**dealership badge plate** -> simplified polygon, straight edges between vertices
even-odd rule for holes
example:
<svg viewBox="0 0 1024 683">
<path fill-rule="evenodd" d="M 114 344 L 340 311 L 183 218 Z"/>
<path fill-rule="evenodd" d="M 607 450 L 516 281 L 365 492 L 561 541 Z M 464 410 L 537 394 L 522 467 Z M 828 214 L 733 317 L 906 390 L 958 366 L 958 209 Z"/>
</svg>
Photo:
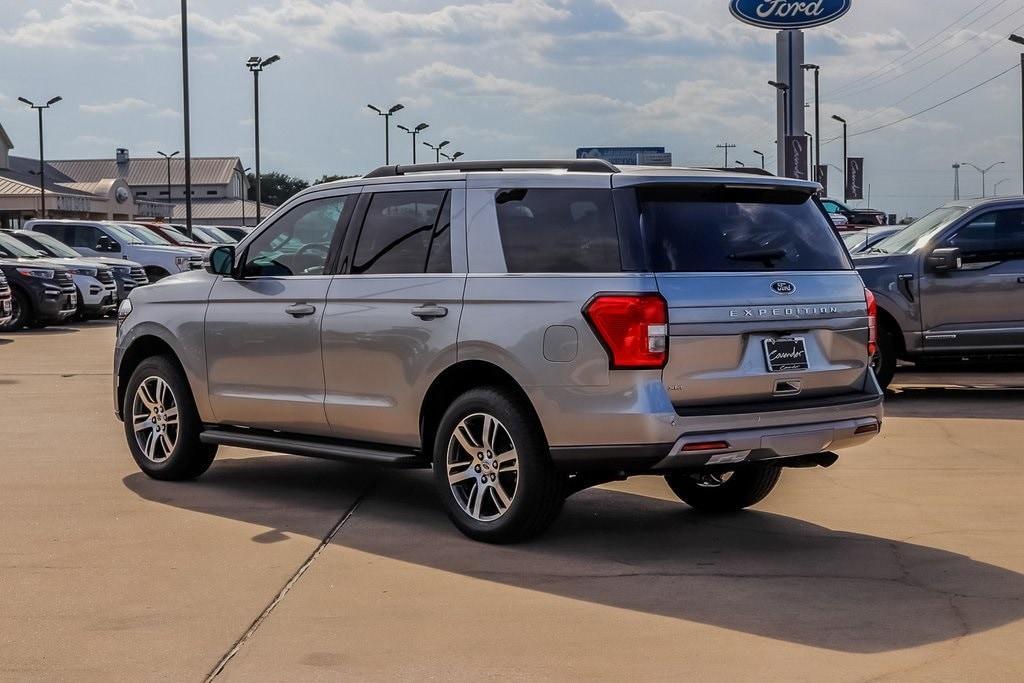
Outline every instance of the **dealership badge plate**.
<svg viewBox="0 0 1024 683">
<path fill-rule="evenodd" d="M 809 366 L 804 338 L 796 337 L 783 337 L 763 340 L 767 369 L 772 373 L 787 372 L 801 370 L 807 370 Z"/>
</svg>

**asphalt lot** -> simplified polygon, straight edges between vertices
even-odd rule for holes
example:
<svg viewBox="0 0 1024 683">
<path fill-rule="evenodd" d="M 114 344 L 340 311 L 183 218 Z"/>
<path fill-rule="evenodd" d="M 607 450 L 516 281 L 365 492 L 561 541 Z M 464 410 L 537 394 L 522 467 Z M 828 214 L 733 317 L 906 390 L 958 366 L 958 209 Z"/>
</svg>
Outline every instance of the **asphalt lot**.
<svg viewBox="0 0 1024 683">
<path fill-rule="evenodd" d="M 464 540 L 442 515 L 425 472 L 393 472 L 225 448 L 208 474 L 196 483 L 151 482 L 134 468 L 110 404 L 113 325 L 91 324 L 0 337 L 0 679 L 202 679 L 216 671 L 225 680 L 452 678 L 766 680 L 969 679 L 1020 680 L 1024 662 L 1024 373 L 952 375 L 901 374 L 881 438 L 849 452 L 830 470 L 787 470 L 777 491 L 754 511 L 718 518 L 702 517 L 675 501 L 661 479 L 641 478 L 576 495 L 547 537 L 527 545 L 493 548 Z"/>
</svg>

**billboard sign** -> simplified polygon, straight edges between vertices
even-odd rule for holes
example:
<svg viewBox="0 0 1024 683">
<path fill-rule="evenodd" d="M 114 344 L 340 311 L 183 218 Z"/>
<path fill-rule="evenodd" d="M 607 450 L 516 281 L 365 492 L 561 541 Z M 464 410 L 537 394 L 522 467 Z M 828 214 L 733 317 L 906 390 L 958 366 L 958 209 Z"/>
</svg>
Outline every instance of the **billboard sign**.
<svg viewBox="0 0 1024 683">
<path fill-rule="evenodd" d="M 864 158 L 850 157 L 847 161 L 845 196 L 846 200 L 860 200 L 864 199 L 864 186 L 863 182 L 864 164 Z"/>
<path fill-rule="evenodd" d="M 764 28 L 782 30 L 801 29 L 824 25 L 841 17 L 849 11 L 853 0 L 731 0 L 729 7 L 733 16 L 745 23 Z"/>
<path fill-rule="evenodd" d="M 824 195 L 828 197 L 828 172 L 829 168 L 828 165 L 818 165 L 816 168 L 817 176 L 815 179 L 818 183 L 822 185 Z"/>
</svg>

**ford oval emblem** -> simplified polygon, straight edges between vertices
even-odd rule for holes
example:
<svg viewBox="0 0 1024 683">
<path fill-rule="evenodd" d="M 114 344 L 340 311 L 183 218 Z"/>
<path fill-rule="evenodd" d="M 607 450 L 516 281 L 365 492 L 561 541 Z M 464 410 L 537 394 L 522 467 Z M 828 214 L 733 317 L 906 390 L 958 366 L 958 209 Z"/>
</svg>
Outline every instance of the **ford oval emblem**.
<svg viewBox="0 0 1024 683">
<path fill-rule="evenodd" d="M 781 281 L 776 281 L 771 284 L 771 289 L 778 294 L 783 295 L 789 295 L 795 293 L 796 287 L 792 282 L 779 280 Z"/>
<path fill-rule="evenodd" d="M 852 0 L 730 0 L 730 11 L 739 20 L 755 26 L 773 29 L 803 29 L 827 24 L 846 14 L 851 8 Z"/>
</svg>

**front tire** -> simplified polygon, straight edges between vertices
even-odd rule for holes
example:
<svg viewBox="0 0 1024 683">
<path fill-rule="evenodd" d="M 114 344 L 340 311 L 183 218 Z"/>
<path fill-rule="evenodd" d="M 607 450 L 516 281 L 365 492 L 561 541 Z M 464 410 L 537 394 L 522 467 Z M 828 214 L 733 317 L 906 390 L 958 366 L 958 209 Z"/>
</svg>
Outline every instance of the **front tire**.
<svg viewBox="0 0 1024 683">
<path fill-rule="evenodd" d="M 33 312 L 31 306 L 27 297 L 16 289 L 12 289 L 12 319 L 0 327 L 0 332 L 15 332 L 28 325 L 33 320 Z"/>
<path fill-rule="evenodd" d="M 671 489 L 682 501 L 701 512 L 716 513 L 735 512 L 751 506 L 761 501 L 773 490 L 781 475 L 781 467 L 764 464 L 751 464 L 731 472 L 708 473 L 678 472 L 665 475 L 666 481 Z"/>
<path fill-rule="evenodd" d="M 510 543 L 525 540 L 541 534 L 558 516 L 566 497 L 566 478 L 553 467 L 545 438 L 535 419 L 513 394 L 498 388 L 482 388 L 468 391 L 453 402 L 439 423 L 433 447 L 433 469 L 437 488 L 449 517 L 459 530 L 471 539 L 491 543 Z"/>
<path fill-rule="evenodd" d="M 126 437 L 133 457 L 141 470 L 147 475 L 158 480 L 189 480 L 200 476 L 209 468 L 216 454 L 217 446 L 203 443 L 198 439 L 202 427 L 188 383 L 182 371 L 175 362 L 163 356 L 154 356 L 142 361 L 133 373 L 126 388 L 122 412 Z"/>
</svg>

